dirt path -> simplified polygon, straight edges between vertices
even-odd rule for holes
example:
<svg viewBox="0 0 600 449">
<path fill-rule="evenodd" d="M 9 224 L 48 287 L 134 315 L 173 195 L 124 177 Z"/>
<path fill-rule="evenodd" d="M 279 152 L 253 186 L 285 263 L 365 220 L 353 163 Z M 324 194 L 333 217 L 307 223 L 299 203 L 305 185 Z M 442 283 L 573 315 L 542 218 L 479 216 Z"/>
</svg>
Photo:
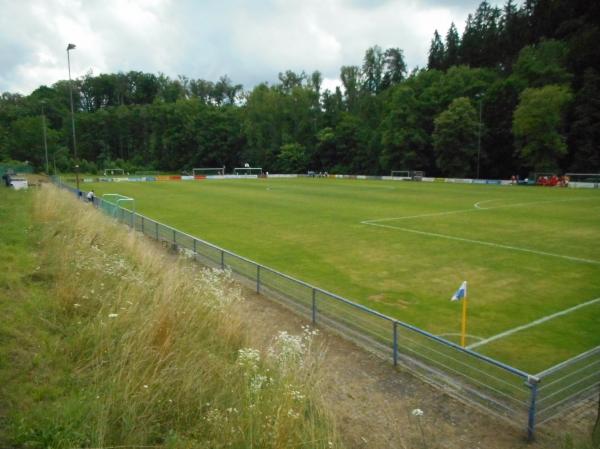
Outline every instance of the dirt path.
<svg viewBox="0 0 600 449">
<path fill-rule="evenodd" d="M 563 437 L 556 436 L 566 429 L 589 435 L 595 417 L 592 406 L 584 406 L 553 425 L 546 426 L 534 444 L 526 444 L 524 429 L 518 429 L 493 416 L 489 416 L 451 397 L 442 391 L 425 383 L 406 371 L 394 368 L 391 364 L 345 340 L 321 330 L 320 342 L 326 349 L 322 371 L 324 378 L 321 388 L 327 407 L 335 418 L 344 442 L 348 448 L 443 449 L 466 449 L 565 448 Z M 247 291 L 244 313 L 253 330 L 250 337 L 254 345 L 264 347 L 280 329 L 298 334 L 307 322 L 283 307 L 270 300 Z M 415 409 L 423 410 L 423 415 L 419 417 L 412 414 Z M 565 418 L 568 424 L 565 428 Z"/>
</svg>

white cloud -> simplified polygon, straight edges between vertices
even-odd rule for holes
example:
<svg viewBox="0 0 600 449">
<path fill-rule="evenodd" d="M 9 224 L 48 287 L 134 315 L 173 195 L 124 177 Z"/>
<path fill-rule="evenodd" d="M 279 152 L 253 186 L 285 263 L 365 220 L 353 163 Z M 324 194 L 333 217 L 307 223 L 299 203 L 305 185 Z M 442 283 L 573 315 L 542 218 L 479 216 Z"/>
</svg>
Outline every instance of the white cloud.
<svg viewBox="0 0 600 449">
<path fill-rule="evenodd" d="M 321 91 L 323 92 L 327 90 L 331 91 L 332 93 L 335 92 L 336 88 L 339 86 L 343 93 L 343 86 L 341 80 L 338 78 L 324 78 L 322 82 Z"/>
<path fill-rule="evenodd" d="M 94 73 L 137 70 L 155 73 L 162 72 L 172 77 L 182 74 L 192 78 L 215 80 L 226 73 L 235 83 L 242 83 L 247 89 L 262 81 L 276 82 L 278 73 L 289 69 L 310 72 L 320 70 L 326 80 L 337 80 L 341 65 L 361 65 L 365 49 L 377 44 L 383 48 L 396 47 L 403 49 L 409 68 L 425 65 L 431 38 L 436 28 L 444 35 L 453 20 L 461 30 L 468 13 L 474 11 L 479 0 L 252 0 L 195 1 L 191 0 L 0 0 L 0 91 L 28 93 L 42 84 L 50 85 L 67 77 L 65 46 L 72 41 L 78 48 L 71 53 L 72 76 L 79 77 L 90 71 Z"/>
</svg>

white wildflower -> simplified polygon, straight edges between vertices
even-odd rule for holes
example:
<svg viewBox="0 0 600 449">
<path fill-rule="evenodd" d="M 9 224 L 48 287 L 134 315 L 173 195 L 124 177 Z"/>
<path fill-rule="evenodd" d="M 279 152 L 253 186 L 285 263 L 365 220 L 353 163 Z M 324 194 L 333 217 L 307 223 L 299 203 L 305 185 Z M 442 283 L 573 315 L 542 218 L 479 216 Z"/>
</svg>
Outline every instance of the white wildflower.
<svg viewBox="0 0 600 449">
<path fill-rule="evenodd" d="M 309 325 L 304 325 L 303 327 L 302 325 L 303 334 L 305 338 L 312 339 L 312 337 L 319 335 L 319 333 L 318 329 L 313 328 Z"/>
<path fill-rule="evenodd" d="M 259 374 L 254 375 L 250 380 L 250 388 L 252 392 L 256 392 L 260 390 L 269 383 L 270 379 L 269 377 Z"/>
<path fill-rule="evenodd" d="M 204 419 L 209 422 L 217 422 L 223 420 L 224 416 L 222 414 L 219 409 L 215 408 L 216 409 L 210 409 L 207 413 Z"/>
<path fill-rule="evenodd" d="M 205 268 L 194 272 L 195 276 L 192 285 L 192 292 L 206 300 L 209 306 L 217 309 L 221 309 L 234 303 L 239 302 L 243 299 L 240 286 L 233 281 L 233 278 L 230 270 L 225 270 Z"/>
<path fill-rule="evenodd" d="M 260 361 L 260 351 L 256 349 L 252 348 L 242 348 L 238 350 L 238 357 L 237 364 L 240 366 L 245 368 L 250 371 L 255 371 L 258 369 L 258 365 Z"/>
<path fill-rule="evenodd" d="M 305 395 L 303 395 L 300 391 L 293 389 L 292 388 L 289 392 L 290 396 L 293 400 L 300 401 L 304 399 L 305 399 Z"/>
<path fill-rule="evenodd" d="M 111 313 L 107 316 L 110 318 L 114 318 L 118 317 L 118 314 L 114 313 Z"/>
<path fill-rule="evenodd" d="M 286 369 L 291 368 L 294 366 L 303 366 L 304 358 L 308 352 L 312 341 L 312 335 L 308 335 L 305 333 L 299 336 L 292 335 L 284 331 L 280 331 L 273 343 L 268 352 L 269 356 L 277 361 L 281 368 Z"/>
<path fill-rule="evenodd" d="M 418 408 L 414 408 L 411 413 L 413 416 L 417 416 L 417 417 L 421 416 L 425 415 L 424 414 L 423 410 L 422 410 Z"/>
</svg>

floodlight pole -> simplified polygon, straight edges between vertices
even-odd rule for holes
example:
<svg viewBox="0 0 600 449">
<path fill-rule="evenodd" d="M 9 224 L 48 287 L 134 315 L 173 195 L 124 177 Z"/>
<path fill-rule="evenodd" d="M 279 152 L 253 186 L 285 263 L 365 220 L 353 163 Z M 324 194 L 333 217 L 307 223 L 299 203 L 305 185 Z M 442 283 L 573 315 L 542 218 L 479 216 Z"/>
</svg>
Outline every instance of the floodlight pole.
<svg viewBox="0 0 600 449">
<path fill-rule="evenodd" d="M 46 124 L 45 118 L 44 107 L 45 101 L 42 100 L 40 103 L 41 103 L 42 113 L 42 120 L 43 138 L 45 153 L 46 173 L 49 177 L 50 175 L 49 168 L 48 149 L 47 145 Z"/>
<path fill-rule="evenodd" d="M 79 169 L 77 152 L 75 128 L 74 113 L 73 93 L 71 76 L 70 65 L 70 55 L 69 51 L 76 48 L 75 44 L 69 43 L 66 50 L 67 51 L 69 80 L 70 100 L 71 116 L 72 126 L 73 146 L 76 174 L 76 180 L 77 190 L 79 194 L 80 185 L 79 184 Z"/>
<path fill-rule="evenodd" d="M 478 142 L 477 163 L 477 167 L 476 178 L 480 180 L 480 163 L 481 143 L 481 139 L 482 117 L 482 95 L 478 95 L 479 99 L 479 114 L 478 135 Z"/>
</svg>

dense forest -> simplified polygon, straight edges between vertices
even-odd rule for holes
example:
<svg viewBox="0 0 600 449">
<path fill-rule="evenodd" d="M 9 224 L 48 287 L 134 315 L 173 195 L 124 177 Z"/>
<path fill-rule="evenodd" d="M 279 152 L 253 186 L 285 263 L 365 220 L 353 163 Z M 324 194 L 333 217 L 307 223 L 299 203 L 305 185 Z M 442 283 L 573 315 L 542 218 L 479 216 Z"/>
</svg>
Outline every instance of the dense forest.
<svg viewBox="0 0 600 449">
<path fill-rule="evenodd" d="M 453 24 L 445 33 L 436 31 L 431 42 L 427 68 L 417 68 L 408 73 L 401 48 L 367 48 L 360 65 L 340 67 L 341 89 L 323 90 L 321 73 L 280 73 L 276 84 L 261 83 L 248 92 L 225 75 L 215 82 L 131 71 L 127 73 L 88 75 L 73 81 L 78 162 L 83 172 L 95 172 L 103 168 L 120 167 L 129 171 L 144 170 L 182 171 L 197 167 L 236 166 L 246 162 L 272 172 L 326 171 L 336 173 L 388 174 L 390 170 L 424 170 L 428 175 L 504 178 L 517 173 L 524 177 L 532 171 L 600 172 L 600 2 L 585 0 L 527 0 L 521 7 L 510 0 L 500 9 L 484 1 L 468 18 L 461 37 Z M 39 170 L 45 170 L 42 123 L 45 119 L 50 170 L 73 171 L 74 163 L 68 81 L 59 81 L 50 87 L 42 86 L 26 96 L 4 92 L 0 99 L 0 160 L 28 161 Z"/>
</svg>

